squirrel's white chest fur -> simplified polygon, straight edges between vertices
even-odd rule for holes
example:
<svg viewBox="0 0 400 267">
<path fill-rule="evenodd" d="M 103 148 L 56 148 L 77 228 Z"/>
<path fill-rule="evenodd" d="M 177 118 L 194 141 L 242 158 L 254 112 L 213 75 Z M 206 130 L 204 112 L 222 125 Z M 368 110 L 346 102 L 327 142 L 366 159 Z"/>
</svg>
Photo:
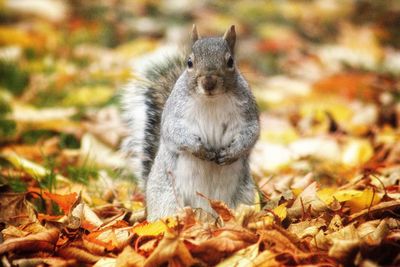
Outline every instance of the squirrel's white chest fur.
<svg viewBox="0 0 400 267">
<path fill-rule="evenodd" d="M 239 180 L 239 176 L 244 163 L 240 160 L 229 165 L 221 166 L 215 163 L 199 159 L 188 153 L 184 153 L 179 155 L 177 162 L 175 175 L 177 186 L 182 195 L 184 205 L 188 205 L 205 209 L 210 210 L 209 205 L 206 200 L 196 195 L 196 192 L 200 192 L 209 198 L 222 200 L 232 207 L 232 197 L 235 193 Z M 189 102 L 184 116 L 187 124 L 191 132 L 199 136 L 203 142 L 214 149 L 218 149 L 226 146 L 230 144 L 241 125 L 245 122 L 240 113 L 239 104 L 234 97 L 227 95 L 220 95 L 212 99 L 194 98 Z"/>
</svg>

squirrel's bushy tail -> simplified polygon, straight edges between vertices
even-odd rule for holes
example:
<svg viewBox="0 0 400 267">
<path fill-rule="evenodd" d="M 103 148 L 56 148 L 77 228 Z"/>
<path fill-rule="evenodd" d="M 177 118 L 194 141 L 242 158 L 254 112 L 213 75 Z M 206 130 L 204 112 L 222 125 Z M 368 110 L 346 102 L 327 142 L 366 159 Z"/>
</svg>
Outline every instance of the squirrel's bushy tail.
<svg viewBox="0 0 400 267">
<path fill-rule="evenodd" d="M 141 72 L 134 81 L 130 82 L 123 90 L 121 95 L 121 99 L 123 111 L 123 119 L 128 127 L 129 133 L 122 144 L 122 148 L 130 157 L 133 170 L 137 178 L 139 178 L 141 183 L 145 183 L 148 176 L 159 146 L 161 114 L 165 103 L 176 81 L 182 73 L 185 67 L 184 58 L 183 54 L 175 54 L 155 60 L 155 56 L 147 61 Z"/>
</svg>

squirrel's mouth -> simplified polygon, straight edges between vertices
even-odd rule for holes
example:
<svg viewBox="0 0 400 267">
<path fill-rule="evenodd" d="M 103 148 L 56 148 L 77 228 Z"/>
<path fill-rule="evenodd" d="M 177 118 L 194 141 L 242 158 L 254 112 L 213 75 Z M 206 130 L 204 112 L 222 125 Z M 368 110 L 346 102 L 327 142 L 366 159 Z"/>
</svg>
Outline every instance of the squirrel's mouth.
<svg viewBox="0 0 400 267">
<path fill-rule="evenodd" d="M 213 98 L 217 97 L 226 93 L 225 90 L 217 90 L 213 91 L 203 91 L 199 93 L 203 96 L 204 96 L 208 98 Z"/>
<path fill-rule="evenodd" d="M 198 79 L 198 83 L 197 90 L 200 94 L 205 95 L 208 97 L 211 97 L 223 94 L 226 90 L 223 88 L 221 78 L 216 75 L 205 75 L 207 76 L 203 76 Z"/>
</svg>

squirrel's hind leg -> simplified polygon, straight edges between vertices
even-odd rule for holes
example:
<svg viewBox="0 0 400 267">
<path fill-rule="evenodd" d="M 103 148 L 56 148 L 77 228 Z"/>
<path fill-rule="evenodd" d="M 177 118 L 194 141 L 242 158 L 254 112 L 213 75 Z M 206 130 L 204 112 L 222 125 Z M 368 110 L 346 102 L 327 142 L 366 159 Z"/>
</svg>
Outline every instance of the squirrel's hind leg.
<svg viewBox="0 0 400 267">
<path fill-rule="evenodd" d="M 151 173 L 147 182 L 146 189 L 146 203 L 147 221 L 154 221 L 161 218 L 176 214 L 182 206 L 172 185 L 169 179 L 163 170 L 161 170 L 156 174 Z"/>
</svg>

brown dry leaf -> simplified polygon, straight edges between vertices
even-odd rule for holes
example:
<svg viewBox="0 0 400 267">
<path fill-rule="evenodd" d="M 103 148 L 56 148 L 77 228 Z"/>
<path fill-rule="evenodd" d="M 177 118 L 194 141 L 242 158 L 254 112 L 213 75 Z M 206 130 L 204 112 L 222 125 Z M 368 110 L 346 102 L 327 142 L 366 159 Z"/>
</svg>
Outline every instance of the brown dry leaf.
<svg viewBox="0 0 400 267">
<path fill-rule="evenodd" d="M 99 242 L 93 242 L 89 240 L 88 239 L 86 236 L 83 236 L 82 239 L 82 243 L 84 248 L 88 250 L 90 253 L 102 256 L 106 254 L 109 248 L 107 243 L 103 244 L 99 244 Z"/>
<path fill-rule="evenodd" d="M 127 227 L 123 228 L 116 228 L 118 229 L 112 228 L 107 230 L 100 233 L 96 238 L 96 239 L 105 243 L 111 243 L 114 247 L 118 249 L 122 249 L 124 246 L 128 244 L 133 235 L 131 231 L 132 227 Z"/>
<path fill-rule="evenodd" d="M 95 228 L 100 227 L 103 223 L 101 219 L 96 215 L 89 206 L 84 203 L 79 203 L 71 212 L 71 216 L 75 217 L 80 219 L 82 227 L 89 230 L 94 230 Z"/>
<path fill-rule="evenodd" d="M 116 228 L 110 227 L 110 228 L 97 231 L 94 231 L 87 235 L 83 236 L 84 244 L 88 250 L 100 255 L 103 255 L 106 250 L 108 251 L 121 250 L 130 240 L 133 235 L 131 231 L 133 229 L 130 227 L 120 228 Z"/>
<path fill-rule="evenodd" d="M 332 243 L 330 241 L 325 235 L 323 230 L 320 230 L 314 237 L 311 241 L 311 245 L 317 249 L 319 250 L 323 250 L 327 251 L 330 247 Z"/>
<path fill-rule="evenodd" d="M 25 224 L 36 220 L 35 212 L 31 206 L 26 200 L 26 193 L 0 193 L 0 222 L 5 222 L 18 225 L 19 224 Z"/>
<path fill-rule="evenodd" d="M 192 256 L 187 248 L 183 242 L 183 240 L 180 236 L 167 232 L 157 247 L 153 252 L 146 260 L 144 266 L 149 267 L 155 266 L 159 266 L 162 264 L 167 262 L 174 266 L 173 263 L 178 263 L 177 267 L 178 266 L 190 266 L 196 263 L 196 261 Z"/>
<path fill-rule="evenodd" d="M 119 265 L 116 265 L 116 259 L 114 258 L 107 257 L 103 257 L 92 266 L 95 267 L 116 267 Z"/>
<path fill-rule="evenodd" d="M 328 232 L 330 233 L 338 231 L 343 228 L 343 225 L 342 220 L 340 216 L 336 214 L 331 220 L 328 227 Z"/>
<path fill-rule="evenodd" d="M 361 240 L 358 234 L 356 229 L 352 223 L 338 231 L 331 234 L 327 235 L 327 238 L 333 243 L 329 250 L 329 256 L 334 258 L 343 260 L 347 258 L 347 257 L 353 250 L 358 248 L 361 243 Z"/>
<path fill-rule="evenodd" d="M 292 233 L 295 234 L 298 238 L 302 238 L 308 236 L 315 236 L 319 231 L 319 229 L 326 226 L 326 223 L 324 219 L 320 218 L 316 218 L 316 219 L 301 221 L 298 223 L 294 223 L 290 224 L 287 230 Z"/>
<path fill-rule="evenodd" d="M 80 262 L 92 264 L 96 262 L 101 259 L 101 257 L 90 253 L 80 248 L 74 247 L 70 246 L 72 247 L 66 247 L 62 248 L 57 251 L 57 254 L 64 258 L 70 259 L 74 259 Z"/>
<path fill-rule="evenodd" d="M 317 186 L 316 181 L 307 187 L 296 199 L 292 206 L 287 209 L 288 216 L 294 218 L 304 215 L 306 212 L 310 211 L 311 215 L 317 215 L 324 211 L 328 210 L 329 207 L 317 196 Z"/>
<path fill-rule="evenodd" d="M 234 218 L 234 216 L 232 212 L 225 203 L 222 202 L 222 201 L 210 199 L 204 195 L 198 192 L 196 194 L 208 200 L 213 210 L 221 217 L 224 222 L 226 222 Z"/>
<path fill-rule="evenodd" d="M 231 267 L 229 266 L 243 267 L 251 265 L 254 260 L 257 256 L 259 252 L 259 243 L 256 243 L 256 244 L 249 246 L 234 253 L 234 254 L 218 264 L 217 267 Z"/>
<path fill-rule="evenodd" d="M 374 216 L 385 212 L 388 211 L 392 212 L 399 209 L 400 207 L 400 200 L 391 200 L 393 201 L 382 202 L 370 208 L 365 209 L 357 213 L 355 213 L 349 216 L 349 221 L 353 221 L 359 219 L 360 217 L 369 216 L 373 218 Z"/>
<path fill-rule="evenodd" d="M 0 255 L 11 251 L 16 252 L 27 251 L 31 252 L 44 251 L 53 251 L 59 237 L 59 230 L 54 228 L 46 231 L 35 234 L 29 235 L 25 237 L 10 239 L 6 240 L 4 243 L 0 244 Z"/>
<path fill-rule="evenodd" d="M 235 225 L 227 225 L 226 227 L 218 229 L 212 231 L 212 237 L 206 240 L 198 242 L 195 240 L 186 240 L 186 243 L 189 249 L 194 256 L 199 258 L 208 264 L 214 264 L 218 263 L 221 259 L 232 253 L 244 248 L 255 243 L 258 239 L 257 235 L 243 228 L 239 227 Z"/>
<path fill-rule="evenodd" d="M 361 224 L 357 229 L 358 234 L 365 244 L 369 245 L 370 246 L 375 246 L 380 244 L 384 237 L 388 234 L 389 230 L 389 226 L 386 219 L 380 221 L 371 221 Z"/>
<path fill-rule="evenodd" d="M 235 209 L 235 220 L 237 223 L 237 224 L 242 226 L 245 227 L 247 226 L 249 222 L 254 221 L 257 217 L 257 213 L 254 206 L 244 205 L 246 204 L 240 204 L 238 208 Z"/>
<path fill-rule="evenodd" d="M 30 258 L 13 260 L 12 263 L 15 266 L 21 266 L 19 267 L 28 266 L 50 266 L 59 267 L 76 266 L 77 264 L 75 260 L 71 259 L 65 259 L 57 257 L 49 257 L 45 258 Z"/>
<path fill-rule="evenodd" d="M 280 263 L 275 260 L 275 254 L 268 250 L 266 250 L 262 252 L 252 261 L 252 265 L 249 266 L 262 267 L 273 267 L 282 266 Z"/>
<path fill-rule="evenodd" d="M 280 227 L 274 226 L 273 225 L 274 229 L 265 229 L 259 231 L 261 241 L 265 244 L 266 249 L 270 249 L 272 253 L 273 252 L 279 253 L 284 252 L 291 252 L 294 254 L 300 252 L 298 245 L 299 241 L 295 235 L 291 233 Z"/>
<path fill-rule="evenodd" d="M 25 231 L 17 227 L 11 225 L 1 231 L 2 237 L 5 241 L 6 240 L 10 238 L 15 238 L 22 237 L 26 236 L 30 234 L 28 231 Z"/>
<path fill-rule="evenodd" d="M 155 236 L 155 238 L 148 241 L 141 245 L 140 246 L 138 250 L 139 251 L 144 255 L 150 255 L 154 250 L 157 246 L 159 242 L 159 238 L 158 240 Z"/>
<path fill-rule="evenodd" d="M 115 266 L 122 267 L 139 267 L 144 266 L 145 262 L 146 259 L 129 246 L 127 246 L 117 257 Z"/>
</svg>

